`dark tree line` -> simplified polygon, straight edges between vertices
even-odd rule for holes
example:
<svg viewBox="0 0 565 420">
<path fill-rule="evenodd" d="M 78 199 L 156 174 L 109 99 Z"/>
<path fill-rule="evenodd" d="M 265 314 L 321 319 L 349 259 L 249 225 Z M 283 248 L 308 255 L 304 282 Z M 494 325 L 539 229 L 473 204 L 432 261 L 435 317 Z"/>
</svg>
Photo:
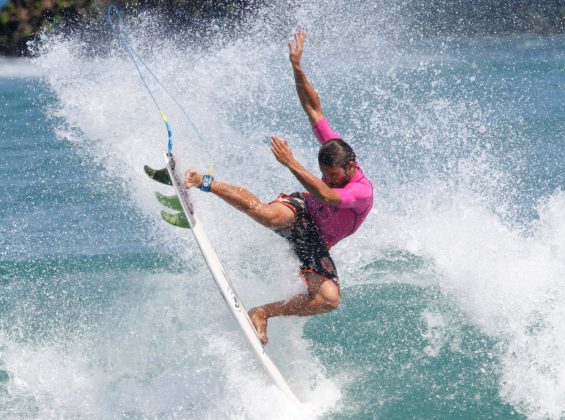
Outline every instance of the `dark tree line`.
<svg viewBox="0 0 565 420">
<path fill-rule="evenodd" d="M 172 29 L 191 27 L 202 29 L 213 20 L 222 19 L 236 22 L 270 0 L 51 0 L 11 0 L 0 12 L 0 55 L 21 55 L 27 52 L 26 44 L 39 31 L 57 25 L 64 25 L 69 28 L 85 25 L 90 22 L 103 20 L 104 11 L 109 4 L 116 4 L 128 14 L 133 14 L 148 10 L 157 10 L 161 16 L 166 16 L 165 22 Z M 565 0 L 428 0 L 424 2 L 409 0 L 402 0 L 400 10 L 414 36 L 497 34 L 526 32 L 544 34 L 565 33 Z"/>
<path fill-rule="evenodd" d="M 95 21 L 99 22 L 103 21 L 106 8 L 111 4 L 115 4 L 127 14 L 134 14 L 149 10 L 157 10 L 161 16 L 167 16 L 167 24 L 173 28 L 177 26 L 195 25 L 200 26 L 215 19 L 229 18 L 235 20 L 239 19 L 258 2 L 254 0 L 71 0 L 11 0 L 0 12 L 0 55 L 25 55 L 27 51 L 27 42 L 35 36 L 40 30 L 62 25 L 69 29 L 86 25 L 90 22 Z"/>
</svg>

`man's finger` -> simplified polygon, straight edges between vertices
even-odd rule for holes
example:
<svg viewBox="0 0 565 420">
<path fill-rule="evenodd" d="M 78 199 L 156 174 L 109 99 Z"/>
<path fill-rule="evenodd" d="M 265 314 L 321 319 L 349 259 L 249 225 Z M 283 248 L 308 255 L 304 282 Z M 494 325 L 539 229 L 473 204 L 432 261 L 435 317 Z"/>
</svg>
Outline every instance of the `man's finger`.
<svg viewBox="0 0 565 420">
<path fill-rule="evenodd" d="M 280 162 L 280 156 L 278 152 L 273 148 L 271 149 L 274 156 L 276 160 Z"/>
<path fill-rule="evenodd" d="M 276 138 L 273 137 L 271 140 L 271 148 L 274 152 L 275 151 L 278 149 L 278 144 Z"/>
<path fill-rule="evenodd" d="M 280 139 L 276 136 L 274 135 L 271 137 L 272 141 L 272 142 L 276 143 L 280 143 Z"/>
</svg>

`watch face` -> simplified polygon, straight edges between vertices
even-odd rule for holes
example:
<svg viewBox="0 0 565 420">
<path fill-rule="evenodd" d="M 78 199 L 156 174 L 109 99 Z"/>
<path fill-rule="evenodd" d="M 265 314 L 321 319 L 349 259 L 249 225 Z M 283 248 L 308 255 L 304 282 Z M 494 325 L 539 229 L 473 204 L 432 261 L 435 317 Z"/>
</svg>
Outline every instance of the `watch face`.
<svg viewBox="0 0 565 420">
<path fill-rule="evenodd" d="M 202 180 L 201 187 L 201 189 L 205 190 L 209 190 L 211 186 L 212 181 L 212 177 L 206 176 L 204 176 Z"/>
</svg>

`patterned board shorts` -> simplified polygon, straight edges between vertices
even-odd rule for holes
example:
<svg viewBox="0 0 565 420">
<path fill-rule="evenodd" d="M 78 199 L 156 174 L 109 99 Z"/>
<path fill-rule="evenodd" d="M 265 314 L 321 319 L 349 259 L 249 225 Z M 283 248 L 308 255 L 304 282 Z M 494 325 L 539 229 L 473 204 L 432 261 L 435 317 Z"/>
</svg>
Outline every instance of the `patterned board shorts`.
<svg viewBox="0 0 565 420">
<path fill-rule="evenodd" d="M 307 207 L 306 202 L 301 193 L 294 193 L 290 195 L 285 194 L 281 194 L 273 201 L 285 205 L 291 208 L 296 214 L 296 220 L 293 225 L 285 228 L 274 229 L 275 232 L 288 240 L 293 247 L 294 251 L 301 263 L 301 274 L 313 271 L 331 280 L 337 285 L 338 283 L 338 277 L 336 268 L 327 248 L 321 239 L 317 228 L 312 219 Z"/>
</svg>

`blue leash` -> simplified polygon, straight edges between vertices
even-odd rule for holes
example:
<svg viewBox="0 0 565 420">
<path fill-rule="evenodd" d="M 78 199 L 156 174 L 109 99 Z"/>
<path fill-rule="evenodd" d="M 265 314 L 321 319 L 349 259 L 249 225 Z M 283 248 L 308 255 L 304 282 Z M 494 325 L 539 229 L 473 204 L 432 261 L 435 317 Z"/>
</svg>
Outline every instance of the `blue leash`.
<svg viewBox="0 0 565 420">
<path fill-rule="evenodd" d="M 107 18 L 108 22 L 111 27 L 114 34 L 124 47 L 131 60 L 134 64 L 139 75 L 146 89 L 159 112 L 163 121 L 166 126 L 168 137 L 168 152 L 172 153 L 173 146 L 172 139 L 172 131 L 167 119 L 148 85 L 138 64 L 139 63 L 143 66 L 156 82 L 174 102 L 185 116 L 202 144 L 206 143 L 193 122 L 188 113 L 175 97 L 165 86 L 130 45 L 127 35 L 122 29 L 122 17 L 119 10 L 116 6 L 112 5 L 107 8 Z M 207 149 L 210 160 L 210 175 L 212 172 L 212 162 L 209 150 Z M 117 17 L 118 27 L 114 23 L 114 16 Z"/>
</svg>

